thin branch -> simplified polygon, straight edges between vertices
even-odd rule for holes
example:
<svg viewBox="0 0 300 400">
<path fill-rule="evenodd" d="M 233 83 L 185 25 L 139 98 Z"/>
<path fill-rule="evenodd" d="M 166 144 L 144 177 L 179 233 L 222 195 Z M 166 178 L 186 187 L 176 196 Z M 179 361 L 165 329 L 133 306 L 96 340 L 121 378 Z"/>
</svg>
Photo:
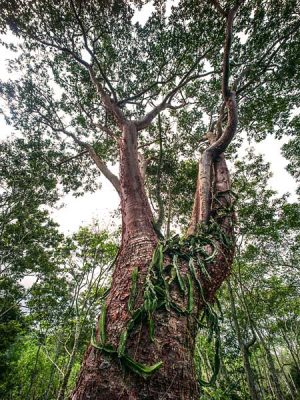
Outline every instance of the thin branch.
<svg viewBox="0 0 300 400">
<path fill-rule="evenodd" d="M 86 68 L 89 72 L 91 80 L 95 87 L 106 109 L 113 114 L 116 119 L 117 123 L 122 127 L 126 121 L 126 119 L 116 102 L 116 96 L 114 94 L 114 90 L 111 85 L 108 79 L 104 73 L 99 62 L 87 44 L 87 39 L 84 35 L 85 47 L 86 49 L 93 58 L 97 65 L 99 70 L 102 77 L 109 87 L 115 99 L 115 100 L 111 100 L 109 95 L 106 92 L 100 83 L 97 79 L 91 65 L 80 57 L 74 50 L 71 50 L 67 47 L 61 46 L 54 43 L 46 41 L 37 37 L 33 35 L 31 37 L 39 43 L 61 51 L 73 57 L 78 63 Z"/>
<path fill-rule="evenodd" d="M 159 141 L 159 139 L 155 139 L 155 140 L 139 145 L 138 148 L 139 149 L 150 146 L 150 145 L 155 143 Z"/>
<path fill-rule="evenodd" d="M 88 144 L 86 144 L 86 148 L 87 148 L 90 155 L 99 169 L 103 174 L 112 184 L 120 196 L 120 183 L 118 177 L 112 173 L 105 163 L 102 161 L 92 146 Z"/>
<path fill-rule="evenodd" d="M 120 193 L 120 183 L 118 177 L 111 172 L 107 166 L 101 159 L 98 155 L 93 147 L 89 144 L 78 139 L 73 133 L 68 131 L 64 129 L 61 129 L 61 131 L 71 138 L 79 145 L 86 148 L 90 156 L 93 160 L 99 169 L 103 174 L 112 184 L 115 188 L 118 193 L 119 195 Z"/>
<path fill-rule="evenodd" d="M 139 92 L 122 100 L 118 101 L 118 103 L 117 104 L 121 106 L 144 95 L 145 94 L 150 90 L 154 88 L 155 86 L 160 85 L 164 85 L 172 81 L 177 75 L 177 73 L 170 76 L 170 77 L 165 80 L 161 81 L 157 81 L 149 85 L 145 88 L 143 89 Z"/>
<path fill-rule="evenodd" d="M 93 147 L 89 144 L 79 139 L 75 134 L 71 132 L 66 130 L 63 126 L 60 128 L 54 128 L 48 118 L 40 113 L 41 117 L 44 119 L 44 123 L 50 127 L 54 132 L 62 132 L 67 136 L 72 138 L 76 144 L 86 149 L 92 159 L 103 174 L 112 184 L 118 193 L 120 195 L 120 183 L 118 177 L 111 172 L 105 163 L 101 159 L 98 155 Z"/>
<path fill-rule="evenodd" d="M 111 137 L 115 142 L 118 142 L 118 140 L 116 136 L 112 130 L 108 127 L 98 122 L 96 123 L 91 123 L 91 125 L 98 128 L 106 133 L 107 133 L 107 135 Z"/>
<path fill-rule="evenodd" d="M 42 347 L 42 351 L 43 351 L 45 355 L 48 359 L 55 367 L 62 376 L 63 378 L 65 375 L 63 371 L 57 364 L 50 356 L 48 350 L 45 345 L 43 346 Z"/>
<path fill-rule="evenodd" d="M 57 167 L 58 167 L 75 159 L 79 158 L 88 153 L 88 151 L 86 150 L 84 150 L 82 151 L 76 155 L 72 156 L 61 161 L 54 166 Z"/>
<path fill-rule="evenodd" d="M 186 49 L 179 58 L 174 73 L 164 80 L 160 81 L 158 80 L 155 82 L 149 85 L 137 93 L 131 96 L 126 97 L 122 100 L 118 101 L 118 105 L 123 106 L 123 104 L 128 103 L 135 104 L 137 103 L 131 103 L 131 101 L 136 99 L 142 96 L 157 85 L 164 85 L 170 82 L 181 75 L 178 72 L 183 61 L 188 51 Z M 165 66 L 169 64 L 169 60 L 165 60 L 159 67 L 159 71 L 162 71 Z M 155 96 L 159 95 L 161 89 L 160 89 L 156 92 Z"/>
<path fill-rule="evenodd" d="M 73 51 L 66 47 L 62 46 L 60 46 L 51 42 L 46 41 L 37 37 L 33 35 L 31 37 L 39 43 L 49 47 L 54 48 L 63 52 L 67 54 L 72 56 L 79 64 L 84 66 L 85 68 L 89 69 L 90 65 L 89 63 L 84 60 L 77 54 Z"/>
<path fill-rule="evenodd" d="M 117 98 L 116 93 L 114 89 L 109 80 L 104 72 L 100 63 L 95 54 L 90 48 L 88 44 L 87 33 L 83 24 L 76 10 L 73 0 L 70 1 L 73 12 L 81 30 L 83 37 L 84 42 L 84 46 L 87 51 L 95 62 L 97 66 L 102 77 L 107 84 L 113 96 L 115 102 L 117 102 Z"/>
<path fill-rule="evenodd" d="M 141 130 L 147 127 L 158 114 L 165 109 L 171 107 L 171 102 L 176 93 L 190 81 L 194 79 L 202 77 L 207 76 L 215 72 L 216 71 L 210 71 L 202 74 L 196 75 L 191 76 L 191 74 L 197 67 L 200 61 L 211 51 L 213 46 L 206 51 L 199 57 L 197 59 L 190 69 L 184 75 L 177 86 L 168 93 L 164 98 L 160 104 L 155 107 L 147 114 L 143 118 L 138 121 L 136 121 L 137 129 Z"/>
<path fill-rule="evenodd" d="M 160 84 L 161 83 L 157 81 L 155 82 L 143 89 L 139 92 L 133 95 L 123 99 L 117 102 L 119 103 L 116 103 L 120 106 L 122 106 L 129 102 L 131 103 L 132 101 L 142 96 L 150 90 L 156 86 Z M 167 83 L 167 80 L 166 82 L 163 83 Z"/>
<path fill-rule="evenodd" d="M 137 130 L 141 130 L 147 128 L 155 117 L 162 111 L 168 108 L 168 97 L 166 96 L 161 103 L 156 106 L 148 113 L 141 119 L 135 122 L 137 127 Z"/>
<path fill-rule="evenodd" d="M 300 21 L 298 21 L 293 28 L 287 33 L 276 40 L 261 57 L 256 64 L 256 66 L 259 66 L 270 53 L 271 50 L 279 43 L 278 47 L 273 51 L 269 57 L 267 62 L 259 73 L 259 75 L 262 75 L 269 67 L 273 59 L 285 43 L 286 43 L 290 36 L 298 30 L 300 26 Z M 238 95 L 246 89 L 257 80 L 257 77 L 255 77 L 251 79 L 240 88 L 236 91 L 237 95 Z M 250 67 L 250 65 L 248 69 L 249 71 Z"/>
<path fill-rule="evenodd" d="M 78 139 L 73 133 L 63 129 L 62 132 L 71 137 L 75 142 L 81 146 L 86 148 L 91 158 L 95 163 L 104 176 L 107 178 L 114 187 L 118 193 L 119 195 L 120 193 L 120 183 L 119 179 L 116 175 L 112 173 L 105 163 L 98 155 L 93 147 L 89 144 Z"/>
<path fill-rule="evenodd" d="M 162 111 L 168 108 L 178 108 L 178 106 L 171 106 L 171 102 L 173 98 L 179 90 L 192 80 L 210 75 L 216 72 L 214 71 L 210 71 L 202 74 L 193 75 L 188 77 L 185 75 L 184 79 L 183 77 L 177 86 L 165 96 L 161 103 L 156 106 L 148 113 L 144 117 L 139 120 L 135 122 L 138 130 L 142 130 L 149 126 L 153 119 Z"/>
<path fill-rule="evenodd" d="M 232 87 L 234 91 L 237 91 L 237 89 L 240 83 L 247 73 L 250 72 L 251 68 L 251 66 L 249 65 L 247 65 L 235 79 L 233 83 Z"/>
</svg>

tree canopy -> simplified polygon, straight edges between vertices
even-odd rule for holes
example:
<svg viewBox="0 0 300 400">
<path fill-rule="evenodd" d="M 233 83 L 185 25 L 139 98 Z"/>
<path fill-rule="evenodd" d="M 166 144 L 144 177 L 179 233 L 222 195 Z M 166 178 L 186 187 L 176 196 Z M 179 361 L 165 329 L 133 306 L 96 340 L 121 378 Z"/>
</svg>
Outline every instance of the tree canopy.
<svg viewBox="0 0 300 400">
<path fill-rule="evenodd" d="M 130 253 L 130 228 L 147 231 L 140 216 L 151 214 L 149 231 L 153 228 L 160 246 L 171 243 L 178 248 L 197 241 L 197 229 L 190 224 L 197 179 L 207 179 L 210 192 L 200 208 L 200 228 L 210 223 L 212 212 L 221 240 L 209 239 L 198 256 L 212 261 L 209 272 L 201 270 L 196 283 L 205 289 L 219 279 L 216 289 L 227 275 L 225 238 L 235 252 L 231 274 L 215 300 L 198 297 L 197 333 L 193 354 L 196 378 L 202 388 L 201 399 L 298 399 L 300 387 L 299 334 L 299 203 L 290 203 L 288 193 L 280 197 L 268 184 L 271 168 L 252 147 L 242 159 L 238 148 L 246 141 L 252 144 L 269 136 L 285 140 L 282 153 L 289 160 L 288 171 L 299 179 L 299 103 L 300 3 L 296 0 L 152 1 L 10 1 L 0 0 L 0 22 L 1 44 L 15 54 L 8 67 L 15 77 L 0 82 L 1 112 L 16 134 L 1 142 L 0 241 L 0 332 L 3 339 L 0 348 L 0 392 L 2 399 L 65 399 L 72 393 L 86 345 L 97 350 L 97 336 L 104 336 L 103 319 L 112 337 L 123 321 L 112 323 L 115 314 L 105 315 L 105 304 L 121 299 L 115 308 L 131 315 L 131 331 L 122 331 L 123 344 L 135 342 L 131 334 L 137 334 L 134 317 L 145 306 L 145 286 L 158 293 L 142 263 L 152 257 L 148 249 Z M 96 227 L 83 227 L 71 236 L 63 235 L 51 217 L 51 209 L 67 192 L 77 196 L 100 189 L 99 173 L 106 177 L 121 197 L 122 234 L 103 231 Z M 192 310 L 196 286 L 187 274 L 184 262 L 178 267 L 161 252 L 166 276 L 155 276 L 184 303 Z M 176 331 L 176 323 L 185 326 L 177 306 L 177 323 L 167 307 L 158 317 L 147 308 L 146 329 L 140 320 L 142 336 L 149 336 L 150 347 L 162 342 L 159 337 L 152 340 L 153 332 L 168 324 Z M 118 368 L 124 369 L 121 356 L 143 372 L 148 367 L 121 353 L 118 346 Z M 232 177 L 231 188 L 223 153 L 225 149 Z M 147 4 L 152 11 L 143 21 L 139 20 Z M 21 282 L 26 277 L 32 277 L 33 283 L 27 289 Z M 182 298 L 184 283 L 189 285 L 188 300 Z M 111 365 L 108 357 L 101 361 L 104 370 Z M 207 171 L 201 175 L 201 162 L 207 160 Z M 100 311 L 100 319 L 95 333 L 92 327 Z M 132 312 L 132 297 L 141 306 Z M 219 278 L 215 252 L 221 261 Z M 165 311 L 170 319 L 161 323 Z M 120 165 L 120 174 L 115 174 L 115 165 Z M 11 34 L 19 39 L 10 44 Z M 142 361 L 147 357 L 141 349 Z M 212 208 L 206 211 L 205 202 Z"/>
</svg>

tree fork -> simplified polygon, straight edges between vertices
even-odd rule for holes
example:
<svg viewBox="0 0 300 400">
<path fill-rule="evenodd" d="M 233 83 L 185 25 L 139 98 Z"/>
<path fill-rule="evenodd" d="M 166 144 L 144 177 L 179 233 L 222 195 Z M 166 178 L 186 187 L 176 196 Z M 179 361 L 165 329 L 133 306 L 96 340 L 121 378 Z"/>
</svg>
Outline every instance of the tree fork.
<svg viewBox="0 0 300 400">
<path fill-rule="evenodd" d="M 148 323 L 144 320 L 130 333 L 126 345 L 126 351 L 130 357 L 147 366 L 162 361 L 163 365 L 146 380 L 140 376 L 123 368 L 118 358 L 111 357 L 93 346 L 88 348 L 76 388 L 73 394 L 73 400 L 92 399 L 125 399 L 140 400 L 163 399 L 168 392 L 168 399 L 199 400 L 199 387 L 193 366 L 193 357 L 196 333 L 198 328 L 196 321 L 200 311 L 204 309 L 206 301 L 212 302 L 216 291 L 229 272 L 233 254 L 232 250 L 221 243 L 216 243 L 217 253 L 213 263 L 207 267 L 212 281 L 199 276 L 205 295 L 205 303 L 198 290 L 193 286 L 195 302 L 191 314 L 182 314 L 173 309 L 161 309 L 153 315 L 155 330 L 154 340 L 150 339 Z M 122 204 L 123 220 L 124 227 L 121 248 L 113 276 L 111 289 L 106 301 L 107 314 L 105 320 L 106 334 L 113 348 L 118 349 L 121 335 L 130 319 L 128 303 L 130 299 L 132 283 L 132 273 L 135 268 L 138 272 L 137 293 L 137 303 L 141 305 L 144 293 L 144 285 L 154 251 L 158 242 L 151 224 L 151 214 L 147 210 L 140 184 L 141 180 L 138 165 L 135 132 L 134 126 L 124 127 L 121 146 L 121 196 L 126 196 L 127 201 Z M 215 166 L 215 190 L 227 190 L 229 186 L 229 177 L 224 158 L 220 157 Z M 187 307 L 187 299 L 182 297 L 179 285 L 171 285 L 171 296 L 183 307 Z M 187 274 L 188 266 L 180 261 L 178 268 L 184 278 Z M 228 222 L 228 217 L 222 217 L 219 211 L 215 209 L 216 220 Z M 230 195 L 225 193 L 220 202 L 228 205 Z M 132 178 L 130 190 L 122 184 Z M 170 264 L 170 256 L 164 255 L 164 265 Z M 232 234 L 231 224 L 226 224 L 228 234 Z M 133 219 L 137 214 L 137 222 Z M 99 331 L 96 336 L 99 340 Z M 138 192 L 134 192 L 138 186 Z"/>
<path fill-rule="evenodd" d="M 230 271 L 234 253 L 232 220 L 233 216 L 229 174 L 223 153 L 234 136 L 237 125 L 237 109 L 234 93 L 228 90 L 229 58 L 232 24 L 237 7 L 227 15 L 227 27 L 224 51 L 222 91 L 228 114 L 227 125 L 222 135 L 208 147 L 199 163 L 199 174 L 191 224 L 187 236 L 196 235 L 199 224 L 203 223 L 209 228 L 209 220 L 212 215 L 215 222 L 228 238 L 231 244 L 227 245 L 221 240 L 212 242 L 214 250 L 209 244 L 204 246 L 210 258 L 215 258 L 207 267 L 208 279 L 202 272 L 191 281 L 189 274 L 190 265 L 182 260 L 176 270 L 178 285 L 170 285 L 171 297 L 176 300 L 177 310 L 166 306 L 152 315 L 155 328 L 154 341 L 151 334 L 150 320 L 141 322 L 130 334 L 126 342 L 126 352 L 133 359 L 146 365 L 152 365 L 160 360 L 163 364 L 148 380 L 122 367 L 121 359 L 110 356 L 93 346 L 89 345 L 72 400 L 88 399 L 93 400 L 111 399 L 150 400 L 165 399 L 198 400 L 200 393 L 193 365 L 193 359 L 199 312 L 203 311 L 214 299 L 215 293 Z M 156 115 L 168 106 L 174 93 L 137 122 L 124 120 L 123 115 L 117 112 L 109 100 L 104 104 L 115 116 L 117 123 L 122 125 L 122 136 L 119 143 L 120 153 L 120 187 L 122 218 L 122 242 L 113 276 L 111 289 L 106 302 L 105 329 L 113 354 L 120 345 L 122 333 L 131 319 L 129 308 L 133 272 L 138 273 L 137 292 L 137 303 L 142 306 L 145 295 L 144 289 L 152 259 L 158 240 L 153 227 L 153 216 L 146 196 L 143 179 L 139 167 L 137 144 L 138 131 L 148 126 Z M 180 276 L 189 281 L 189 298 L 182 297 L 183 283 Z M 170 265 L 171 261 L 167 254 L 163 256 L 163 266 Z M 103 100 L 102 88 L 98 86 L 98 93 Z M 191 303 L 190 298 L 196 292 L 195 301 Z M 92 80 L 97 84 L 95 77 L 91 75 Z M 229 213 L 222 212 L 229 207 Z M 190 310 L 179 313 L 178 310 Z M 101 333 L 96 331 L 96 338 Z M 216 256 L 211 255 L 216 251 Z"/>
</svg>

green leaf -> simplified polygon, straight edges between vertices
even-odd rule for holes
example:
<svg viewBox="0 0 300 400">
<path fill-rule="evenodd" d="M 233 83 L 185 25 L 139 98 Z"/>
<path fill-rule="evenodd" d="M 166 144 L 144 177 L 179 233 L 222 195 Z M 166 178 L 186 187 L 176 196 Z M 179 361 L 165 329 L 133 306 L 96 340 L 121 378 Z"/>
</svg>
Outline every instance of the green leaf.
<svg viewBox="0 0 300 400">
<path fill-rule="evenodd" d="M 132 371 L 137 374 L 145 378 L 149 377 L 150 376 L 155 372 L 163 365 L 163 361 L 160 361 L 150 366 L 145 365 L 136 361 L 130 357 L 126 355 L 122 357 L 122 361 L 126 367 L 127 367 Z"/>
</svg>

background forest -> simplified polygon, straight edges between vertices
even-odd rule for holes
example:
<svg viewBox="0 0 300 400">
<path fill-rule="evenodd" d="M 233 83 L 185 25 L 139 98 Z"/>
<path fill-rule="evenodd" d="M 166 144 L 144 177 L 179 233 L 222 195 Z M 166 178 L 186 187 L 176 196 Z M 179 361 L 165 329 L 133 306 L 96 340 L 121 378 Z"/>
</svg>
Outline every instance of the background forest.
<svg viewBox="0 0 300 400">
<path fill-rule="evenodd" d="M 9 157 L 9 164 L 2 174 L 2 184 L 7 190 L 2 193 L 1 236 L 1 359 L 0 399 L 66 399 L 74 386 L 83 354 L 90 339 L 96 316 L 99 312 L 102 297 L 109 284 L 111 268 L 118 246 L 117 233 L 102 231 L 96 226 L 84 227 L 70 237 L 64 237 L 47 212 L 39 209 L 43 197 L 37 199 L 37 193 L 42 193 L 44 189 L 40 182 L 31 182 L 24 187 L 26 177 L 32 167 L 28 163 L 20 170 L 19 159 Z M 218 296 L 219 303 L 221 348 L 216 354 L 215 346 L 207 340 L 206 327 L 199 335 L 195 360 L 200 380 L 208 381 L 214 372 L 215 362 L 220 362 L 220 372 L 214 384 L 203 387 L 208 399 L 250 399 L 246 373 L 252 374 L 258 391 L 262 399 L 298 399 L 300 390 L 299 351 L 299 204 L 288 202 L 288 196 L 279 196 L 267 186 L 271 167 L 251 150 L 242 162 L 236 158 L 234 164 L 234 188 L 237 195 L 236 206 L 237 216 L 237 250 L 232 274 L 223 286 Z M 35 283 L 26 290 L 20 282 L 24 276 L 35 276 Z M 178 184 L 174 188 L 174 197 L 180 192 L 181 170 L 178 174 Z M 177 207 L 182 207 L 181 218 L 186 217 L 184 205 L 179 199 Z M 192 174 L 197 174 L 191 163 L 186 166 Z M 192 186 L 191 191 L 184 194 L 186 202 L 193 194 Z M 7 148 L 10 152 L 18 141 Z"/>
<path fill-rule="evenodd" d="M 0 400 L 66 400 L 74 387 L 86 347 L 90 343 L 96 319 L 109 286 L 120 242 L 120 227 L 118 223 L 105 231 L 97 224 L 82 227 L 72 235 L 63 234 L 59 226 L 51 217 L 51 211 L 68 192 L 76 196 L 99 190 L 99 171 L 87 156 L 89 149 L 82 140 L 92 140 L 89 130 L 95 130 L 93 100 L 86 76 L 75 63 L 63 68 L 64 56 L 56 56 L 47 60 L 27 58 L 31 50 L 24 45 L 22 54 L 9 64 L 12 71 L 24 71 L 17 80 L 1 83 L 0 91 L 6 105 L 2 112 L 17 134 L 0 143 L 0 365 Z M 219 323 L 213 334 L 209 325 L 202 323 L 194 356 L 197 373 L 204 395 L 201 399 L 231 400 L 293 400 L 300 399 L 300 267 L 300 203 L 290 201 L 290 194 L 279 195 L 270 185 L 271 167 L 255 149 L 255 143 L 272 134 L 278 139 L 286 137 L 282 152 L 289 162 L 288 170 L 295 178 L 299 178 L 300 143 L 297 104 L 299 73 L 295 56 L 299 50 L 299 43 L 293 35 L 299 27 L 298 3 L 290 1 L 279 18 L 282 28 L 278 43 L 287 63 L 279 64 L 276 53 L 269 59 L 267 80 L 259 80 L 265 68 L 258 64 L 258 75 L 250 71 L 248 82 L 256 86 L 244 95 L 247 102 L 241 101 L 241 127 L 228 152 L 234 197 L 236 250 L 232 272 L 219 291 L 214 307 Z M 140 145 L 147 189 L 161 234 L 165 240 L 185 233 L 192 208 L 197 170 L 196 155 L 199 139 L 205 147 L 205 134 L 211 116 L 207 110 L 219 104 L 215 96 L 210 97 L 203 89 L 218 90 L 219 82 L 213 78 L 200 84 L 194 81 L 181 92 L 180 106 L 192 99 L 196 107 L 189 109 L 177 107 L 159 116 L 148 129 Z M 155 33 L 160 23 L 159 6 L 144 26 L 136 24 L 139 37 L 150 37 L 142 50 L 146 55 L 148 45 L 156 58 L 149 72 L 143 59 L 138 62 L 139 72 L 132 64 L 133 76 L 141 76 L 151 86 L 151 74 L 165 49 L 155 43 Z M 112 144 L 110 115 L 103 113 L 99 117 L 102 124 L 93 142 L 93 149 L 110 164 L 115 164 L 116 154 Z M 104 42 L 108 56 L 104 63 L 112 62 L 119 68 L 120 53 L 128 62 L 133 54 L 124 54 L 123 44 L 115 39 L 121 33 L 125 37 L 129 28 L 116 22 L 112 42 Z M 59 136 L 55 125 L 65 114 L 80 138 L 79 142 L 71 135 Z M 257 14 L 257 23 L 274 33 L 279 26 L 269 18 L 276 15 L 271 5 L 269 16 Z M 261 51 L 265 39 L 263 29 L 255 42 L 249 41 L 250 54 Z M 212 28 L 210 40 L 217 45 L 224 39 Z M 179 62 L 180 67 L 191 68 L 192 61 L 186 54 Z M 146 109 L 149 103 L 132 104 L 134 114 Z M 241 45 L 239 41 L 232 50 L 235 58 L 241 51 Z M 247 135 L 248 149 L 242 155 L 240 149 Z M 126 71 L 119 70 L 119 81 L 126 80 Z M 17 51 L 16 45 L 5 43 L 10 50 Z M 174 42 L 173 56 L 181 45 Z M 25 287 L 22 283 L 30 277 L 31 284 Z M 175 12 L 174 24 L 181 22 Z M 218 58 L 211 60 L 213 66 L 218 64 Z M 208 112 L 199 112 L 198 104 Z M 10 26 L 12 32 L 16 33 L 16 26 Z M 266 99 L 260 103 L 262 91 Z M 295 10 L 295 20 L 289 21 Z M 196 98 L 202 89 L 202 99 Z M 114 212 L 118 221 L 119 209 Z M 127 91 L 120 85 L 119 92 Z M 286 34 L 291 27 L 292 35 Z M 51 78 L 52 86 L 46 83 Z M 233 63 L 237 70 L 241 66 Z"/>
</svg>

